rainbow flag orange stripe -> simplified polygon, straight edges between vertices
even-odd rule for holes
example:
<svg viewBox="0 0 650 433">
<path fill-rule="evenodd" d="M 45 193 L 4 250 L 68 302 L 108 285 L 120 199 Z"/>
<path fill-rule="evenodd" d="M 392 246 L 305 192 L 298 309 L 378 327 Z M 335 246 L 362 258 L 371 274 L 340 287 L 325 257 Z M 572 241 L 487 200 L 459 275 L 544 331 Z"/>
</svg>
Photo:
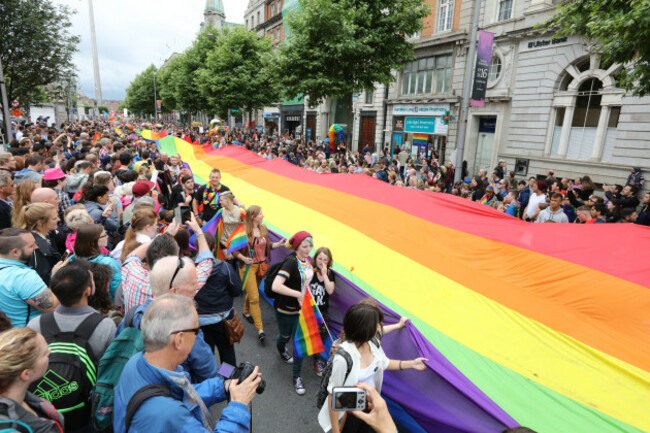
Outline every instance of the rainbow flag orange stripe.
<svg viewBox="0 0 650 433">
<path fill-rule="evenodd" d="M 305 294 L 294 339 L 294 356 L 301 358 L 323 352 L 324 349 L 319 330 L 319 325 L 324 323 L 323 318 L 313 299 L 308 289 Z"/>
</svg>

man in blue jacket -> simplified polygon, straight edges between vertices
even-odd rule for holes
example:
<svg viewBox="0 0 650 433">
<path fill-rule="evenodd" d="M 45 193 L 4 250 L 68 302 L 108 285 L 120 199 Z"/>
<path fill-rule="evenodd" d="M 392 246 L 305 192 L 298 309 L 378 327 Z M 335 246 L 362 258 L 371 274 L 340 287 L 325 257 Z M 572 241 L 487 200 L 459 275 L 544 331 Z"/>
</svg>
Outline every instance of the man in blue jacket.
<svg viewBox="0 0 650 433">
<path fill-rule="evenodd" d="M 187 374 L 178 367 L 187 357 L 193 346 L 199 329 L 198 316 L 191 298 L 171 293 L 157 298 L 150 305 L 142 319 L 141 328 L 145 350 L 132 357 L 126 365 L 115 391 L 114 412 L 114 429 L 115 433 L 138 432 L 213 432 L 244 433 L 249 431 L 250 417 L 247 408 L 261 379 L 257 366 L 249 377 L 241 383 L 237 380 L 224 381 L 218 376 L 196 384 L 190 383 Z M 131 418 L 127 419 L 127 407 L 138 390 L 153 384 L 161 384 L 169 390 L 169 396 L 157 395 L 144 400 L 134 412 Z M 209 410 L 210 406 L 225 399 L 229 392 L 231 401 L 223 411 L 218 423 L 213 420 Z"/>
</svg>

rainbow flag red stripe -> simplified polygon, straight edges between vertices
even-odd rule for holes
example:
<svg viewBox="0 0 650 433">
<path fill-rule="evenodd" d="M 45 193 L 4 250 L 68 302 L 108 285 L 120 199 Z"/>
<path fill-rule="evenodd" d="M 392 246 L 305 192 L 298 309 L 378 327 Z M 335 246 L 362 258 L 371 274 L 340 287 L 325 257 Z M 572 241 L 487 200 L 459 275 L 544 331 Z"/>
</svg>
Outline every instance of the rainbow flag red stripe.
<svg viewBox="0 0 650 433">
<path fill-rule="evenodd" d="M 244 226 L 242 223 L 231 235 L 226 242 L 226 246 L 228 254 L 242 249 L 248 246 L 248 242 Z"/>
<path fill-rule="evenodd" d="M 322 316 L 313 299 L 308 289 L 305 294 L 294 339 L 294 356 L 301 358 L 323 352 L 324 350 L 323 343 L 320 336 L 319 327 L 324 321 Z"/>
</svg>

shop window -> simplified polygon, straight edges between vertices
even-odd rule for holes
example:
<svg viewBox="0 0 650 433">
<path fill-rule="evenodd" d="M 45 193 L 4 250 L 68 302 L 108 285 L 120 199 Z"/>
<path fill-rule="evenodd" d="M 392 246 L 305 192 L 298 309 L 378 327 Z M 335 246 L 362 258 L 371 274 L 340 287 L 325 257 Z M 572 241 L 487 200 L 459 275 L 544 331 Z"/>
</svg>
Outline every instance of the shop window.
<svg viewBox="0 0 650 433">
<path fill-rule="evenodd" d="M 425 58 L 412 62 L 407 63 L 404 68 L 402 86 L 402 95 L 430 94 L 435 88 L 435 93 L 447 93 L 451 85 L 451 75 L 452 55 L 443 55 L 434 57 Z"/>
<path fill-rule="evenodd" d="M 494 83 L 500 76 L 501 71 L 502 67 L 502 62 L 499 56 L 496 55 L 492 57 L 489 67 L 488 78 L 488 82 Z"/>
<path fill-rule="evenodd" d="M 454 0 L 440 0 L 439 7 L 438 20 L 438 24 L 437 31 L 440 32 L 447 31 L 451 30 L 452 26 L 454 11 Z"/>
<path fill-rule="evenodd" d="M 498 21 L 502 21 L 510 19 L 512 16 L 513 4 L 513 0 L 499 0 Z"/>
</svg>

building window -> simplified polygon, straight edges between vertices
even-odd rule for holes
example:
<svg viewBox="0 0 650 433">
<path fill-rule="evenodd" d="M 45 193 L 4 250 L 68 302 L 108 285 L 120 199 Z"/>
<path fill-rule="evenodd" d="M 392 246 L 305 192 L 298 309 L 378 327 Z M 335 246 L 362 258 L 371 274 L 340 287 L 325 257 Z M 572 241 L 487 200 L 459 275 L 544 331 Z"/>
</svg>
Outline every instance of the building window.
<svg viewBox="0 0 650 433">
<path fill-rule="evenodd" d="M 257 14 L 257 22 L 260 23 L 260 11 L 258 11 Z"/>
<path fill-rule="evenodd" d="M 255 27 L 255 16 L 253 15 L 251 15 L 251 29 L 254 29 Z"/>
<path fill-rule="evenodd" d="M 246 20 L 245 23 L 245 28 L 248 29 L 249 28 L 248 25 L 248 20 Z"/>
<path fill-rule="evenodd" d="M 440 0 L 439 14 L 437 31 L 442 32 L 451 30 L 452 26 L 454 11 L 454 0 Z"/>
<path fill-rule="evenodd" d="M 498 22 L 499 21 L 507 20 L 512 17 L 513 1 L 514 0 L 499 0 Z"/>
<path fill-rule="evenodd" d="M 373 102 L 374 95 L 374 91 L 372 90 L 366 90 L 365 95 L 365 103 L 368 104 L 372 104 Z"/>
<path fill-rule="evenodd" d="M 492 83 L 496 81 L 499 77 L 501 72 L 502 66 L 501 58 L 496 55 L 492 57 L 489 67 L 488 77 L 488 81 Z"/>
<path fill-rule="evenodd" d="M 566 157 L 570 159 L 580 159 L 585 160 L 591 158 L 592 151 L 594 147 L 596 137 L 596 133 L 600 119 L 602 94 L 602 82 L 594 77 L 583 82 L 579 87 L 572 118 L 570 125 L 565 125 L 565 115 L 567 108 L 563 107 L 556 108 L 556 118 L 553 141 L 551 151 L 551 156 L 558 156 L 560 146 L 559 146 L 562 129 L 566 127 L 570 128 L 569 136 L 566 151 Z M 619 115 L 615 115 L 616 123 Z"/>
<path fill-rule="evenodd" d="M 407 95 L 425 94 L 438 93 L 448 93 L 451 83 L 451 75 L 452 55 L 442 55 L 438 56 L 420 59 L 406 64 L 403 71 L 402 94 Z"/>
</svg>

